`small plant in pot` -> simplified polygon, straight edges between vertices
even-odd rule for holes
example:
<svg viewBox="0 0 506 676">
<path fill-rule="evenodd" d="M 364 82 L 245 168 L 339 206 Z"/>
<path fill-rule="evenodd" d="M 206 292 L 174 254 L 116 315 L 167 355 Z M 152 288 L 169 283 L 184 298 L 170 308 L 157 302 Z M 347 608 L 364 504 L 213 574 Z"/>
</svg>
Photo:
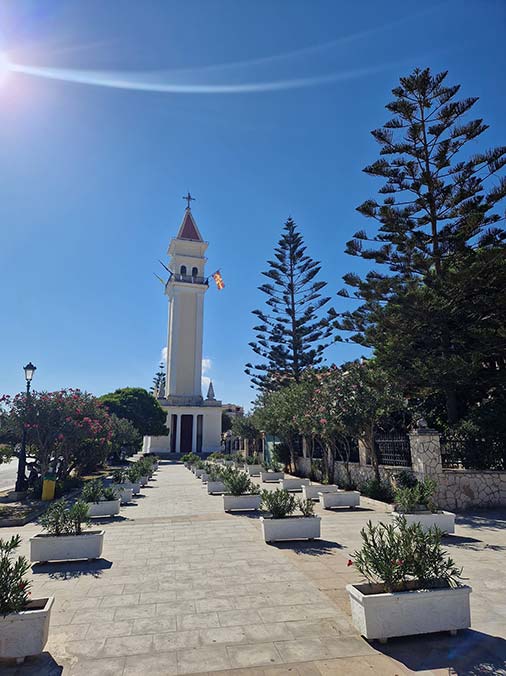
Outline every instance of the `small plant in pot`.
<svg viewBox="0 0 506 676">
<path fill-rule="evenodd" d="M 276 461 L 272 461 L 268 462 L 264 461 L 260 474 L 261 481 L 267 483 L 274 482 L 278 482 L 279 480 L 284 478 L 284 474 L 282 465 Z"/>
<path fill-rule="evenodd" d="M 88 506 L 88 517 L 94 517 L 114 516 L 120 513 L 120 498 L 117 492 L 111 487 L 104 488 L 101 479 L 96 479 L 87 482 L 84 486 L 81 494 L 81 498 Z"/>
<path fill-rule="evenodd" d="M 119 498 L 121 504 L 125 504 L 131 502 L 135 488 L 137 493 L 140 491 L 140 485 L 134 485 L 129 481 L 126 469 L 119 468 L 112 471 L 112 487 Z"/>
<path fill-rule="evenodd" d="M 0 539 L 0 659 L 14 659 L 20 664 L 25 657 L 38 655 L 43 652 L 48 636 L 51 607 L 54 601 L 53 597 L 29 600 L 31 583 L 24 577 L 31 566 L 24 556 L 20 556 L 15 559 L 15 553 L 22 539 L 17 535 L 7 540 Z"/>
<path fill-rule="evenodd" d="M 270 517 L 261 517 L 262 532 L 265 542 L 284 540 L 307 539 L 311 540 L 320 537 L 321 527 L 321 518 L 314 515 L 314 505 L 312 500 L 297 500 L 294 495 L 283 489 L 277 489 L 273 491 L 262 490 L 261 495 L 263 508 L 270 513 Z M 293 515 L 297 508 L 301 511 L 302 515 Z"/>
<path fill-rule="evenodd" d="M 454 633 L 459 629 L 470 627 L 470 587 L 461 584 L 461 570 L 441 547 L 441 532 L 436 528 L 425 530 L 417 523 L 409 525 L 404 517 L 400 517 L 395 523 L 374 525 L 370 522 L 361 532 L 363 547 L 354 554 L 348 565 L 354 564 L 365 580 L 365 584 L 351 584 L 347 586 L 351 604 L 353 622 L 362 635 L 369 639 L 379 639 L 383 641 L 391 637 L 446 631 Z"/>
<path fill-rule="evenodd" d="M 152 466 L 151 462 L 145 458 L 140 459 L 132 466 L 137 470 L 138 476 L 138 480 L 141 486 L 146 486 L 153 473 Z"/>
<path fill-rule="evenodd" d="M 244 461 L 244 469 L 248 472 L 250 476 L 260 476 L 262 469 L 262 465 L 259 457 L 257 453 L 252 456 L 245 456 Z"/>
<path fill-rule="evenodd" d="M 140 485 L 141 487 L 140 478 L 140 469 L 136 463 L 131 465 L 126 472 L 127 483 L 132 487 L 134 495 L 140 492 Z"/>
<path fill-rule="evenodd" d="M 262 499 L 259 493 L 259 489 L 257 485 L 253 483 L 249 475 L 244 472 L 230 468 L 223 476 L 223 481 L 226 493 L 223 495 L 224 511 L 243 510 L 259 510 Z"/>
<path fill-rule="evenodd" d="M 434 502 L 434 496 L 437 489 L 437 484 L 434 480 L 426 479 L 423 481 L 417 481 L 413 486 L 398 487 L 395 492 L 395 509 L 392 513 L 393 520 L 397 520 L 402 516 L 405 518 L 408 524 L 418 523 L 423 529 L 427 530 L 433 527 L 438 527 L 443 533 L 454 533 L 455 527 L 455 514 L 447 511 L 437 509 Z"/>
<path fill-rule="evenodd" d="M 87 559 L 95 559 L 101 556 L 103 546 L 104 530 L 83 530 L 83 525 L 89 525 L 88 512 L 88 505 L 80 499 L 68 508 L 63 498 L 52 503 L 45 513 L 40 518 L 40 522 L 45 532 L 30 538 L 30 562 L 40 562 Z"/>
<path fill-rule="evenodd" d="M 224 478 L 230 470 L 232 468 L 224 468 L 217 466 L 210 465 L 207 470 L 205 476 L 207 483 L 207 490 L 208 494 L 219 493 L 221 494 L 225 492 L 225 486 L 223 482 Z"/>
</svg>

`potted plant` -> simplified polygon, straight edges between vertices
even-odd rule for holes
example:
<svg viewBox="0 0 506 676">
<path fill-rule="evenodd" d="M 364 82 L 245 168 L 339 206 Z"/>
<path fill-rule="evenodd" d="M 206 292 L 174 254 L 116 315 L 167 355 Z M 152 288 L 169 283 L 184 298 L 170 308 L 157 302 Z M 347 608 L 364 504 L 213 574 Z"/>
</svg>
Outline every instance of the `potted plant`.
<svg viewBox="0 0 506 676">
<path fill-rule="evenodd" d="M 20 545 L 21 539 L 18 534 L 7 540 L 0 539 L 0 659 L 14 659 L 19 663 L 23 662 L 25 657 L 39 655 L 44 649 L 48 636 L 51 608 L 53 604 L 54 597 L 29 600 L 31 583 L 24 578 L 30 566 L 26 558 L 21 556 L 14 560 L 15 551 Z"/>
<path fill-rule="evenodd" d="M 126 477 L 127 485 L 131 486 L 134 495 L 140 493 L 141 484 L 140 481 L 140 470 L 136 463 L 129 467 L 126 471 Z"/>
<path fill-rule="evenodd" d="M 110 487 L 104 488 L 101 479 L 95 479 L 85 484 L 81 493 L 81 499 L 88 505 L 88 516 L 93 517 L 114 516 L 120 513 L 120 499 L 113 488 Z"/>
<path fill-rule="evenodd" d="M 321 527 L 321 518 L 314 515 L 314 503 L 310 500 L 298 500 L 290 493 L 283 489 L 277 489 L 273 491 L 262 490 L 261 494 L 263 507 L 270 513 L 270 517 L 260 517 L 262 532 L 265 542 L 271 542 L 281 540 L 307 539 L 311 540 L 320 537 Z M 297 507 L 301 512 L 301 516 L 293 515 Z"/>
<path fill-rule="evenodd" d="M 320 492 L 327 493 L 336 493 L 338 490 L 338 486 L 331 484 L 313 484 L 307 485 L 307 484 L 302 486 L 302 495 L 303 499 L 310 499 L 318 501 Z"/>
<path fill-rule="evenodd" d="M 224 487 L 226 492 L 223 496 L 224 511 L 227 512 L 235 510 L 241 511 L 246 510 L 259 510 L 261 503 L 261 497 L 259 493 L 259 489 L 245 472 L 233 469 L 227 472 L 223 478 Z"/>
<path fill-rule="evenodd" d="M 247 471 L 250 476 L 259 476 L 261 472 L 262 468 L 257 452 L 252 456 L 246 455 L 244 459 L 245 464 L 244 465 L 244 470 Z"/>
<path fill-rule="evenodd" d="M 199 460 L 196 465 L 195 470 L 195 475 L 197 478 L 201 478 L 204 473 L 205 475 L 206 471 L 206 467 L 205 463 Z"/>
<path fill-rule="evenodd" d="M 279 480 L 284 478 L 284 473 L 282 470 L 282 465 L 276 462 L 264 462 L 262 466 L 263 470 L 260 473 L 260 477 L 263 482 L 268 483 L 279 482 Z"/>
<path fill-rule="evenodd" d="M 392 513 L 392 517 L 395 521 L 404 516 L 408 524 L 419 523 L 424 531 L 435 526 L 444 533 L 454 533 L 455 529 L 455 513 L 437 509 L 433 501 L 433 499 L 437 486 L 436 481 L 426 478 L 423 482 L 417 481 L 413 486 L 398 486 L 395 491 L 394 497 L 395 503 L 395 509 Z"/>
<path fill-rule="evenodd" d="M 309 486 L 311 481 L 307 478 L 298 478 L 284 478 L 279 480 L 279 484 L 281 489 L 291 491 L 301 491 L 303 486 Z"/>
<path fill-rule="evenodd" d="M 221 494 L 225 492 L 225 486 L 223 482 L 223 479 L 226 473 L 221 471 L 215 467 L 210 467 L 206 475 L 207 483 L 207 494 Z"/>
<path fill-rule="evenodd" d="M 329 485 L 327 486 L 319 486 L 318 497 L 320 504 L 323 509 L 330 509 L 344 507 L 348 507 L 352 509 L 360 505 L 360 492 L 355 490 L 350 490 L 339 488 L 336 490 L 329 491 L 325 489 L 332 487 Z"/>
<path fill-rule="evenodd" d="M 364 637 L 384 641 L 391 637 L 447 631 L 453 634 L 458 630 L 470 627 L 470 586 L 460 584 L 462 571 L 441 547 L 441 532 L 436 528 L 424 530 L 419 523 L 409 525 L 404 517 L 400 517 L 395 523 L 374 525 L 370 522 L 361 532 L 362 546 L 348 563 L 353 563 L 366 581 L 362 584 L 351 584 L 346 587 L 349 594 L 354 625 Z"/>
<path fill-rule="evenodd" d="M 101 556 L 103 546 L 104 530 L 83 531 L 83 524 L 88 524 L 88 505 L 80 499 L 70 507 L 66 506 L 64 500 L 60 499 L 52 503 L 45 513 L 40 518 L 40 523 L 46 532 L 38 534 L 30 538 L 30 562 L 38 562 L 57 561 L 80 559 L 95 559 Z"/>
<path fill-rule="evenodd" d="M 153 473 L 152 469 L 152 465 L 150 461 L 145 458 L 142 458 L 135 463 L 132 467 L 136 469 L 138 474 L 138 480 L 141 486 L 146 486 Z"/>
<path fill-rule="evenodd" d="M 112 473 L 112 487 L 119 498 L 121 504 L 130 503 L 133 497 L 134 490 L 135 488 L 137 494 L 140 490 L 140 485 L 133 485 L 128 479 L 126 470 L 120 468 L 114 470 Z"/>
</svg>

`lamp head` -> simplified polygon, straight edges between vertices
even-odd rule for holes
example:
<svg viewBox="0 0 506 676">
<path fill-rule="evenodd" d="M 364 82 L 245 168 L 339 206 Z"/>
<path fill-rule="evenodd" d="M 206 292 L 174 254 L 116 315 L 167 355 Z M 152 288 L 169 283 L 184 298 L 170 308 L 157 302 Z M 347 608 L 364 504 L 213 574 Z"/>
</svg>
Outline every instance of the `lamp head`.
<svg viewBox="0 0 506 676">
<path fill-rule="evenodd" d="M 36 368 L 30 361 L 25 367 L 24 365 L 25 378 L 27 382 L 31 382 L 32 379 Z"/>
</svg>

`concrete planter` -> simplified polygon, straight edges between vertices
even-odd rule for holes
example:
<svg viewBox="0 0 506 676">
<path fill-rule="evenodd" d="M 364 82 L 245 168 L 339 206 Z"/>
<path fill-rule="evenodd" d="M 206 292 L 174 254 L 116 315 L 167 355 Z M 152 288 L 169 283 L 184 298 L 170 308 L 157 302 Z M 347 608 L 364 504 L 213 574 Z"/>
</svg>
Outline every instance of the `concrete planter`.
<svg viewBox="0 0 506 676">
<path fill-rule="evenodd" d="M 405 517 L 408 525 L 419 523 L 424 531 L 428 530 L 432 527 L 436 526 L 444 533 L 455 533 L 455 514 L 447 511 L 441 511 L 433 513 L 428 511 L 423 512 L 401 513 L 393 510 L 392 517 L 396 520 L 403 516 Z"/>
<path fill-rule="evenodd" d="M 261 480 L 266 483 L 277 482 L 282 479 L 284 479 L 284 472 L 262 471 L 260 474 Z"/>
<path fill-rule="evenodd" d="M 338 487 L 335 485 L 322 485 L 314 484 L 312 485 L 306 485 L 302 486 L 302 495 L 304 499 L 319 500 L 319 493 L 335 493 L 338 491 Z"/>
<path fill-rule="evenodd" d="M 136 495 L 140 493 L 140 489 L 141 487 L 139 482 L 131 483 L 133 482 L 129 482 L 125 484 L 126 487 L 131 488 L 134 495 Z"/>
<path fill-rule="evenodd" d="M 302 486 L 310 486 L 310 480 L 306 478 L 307 479 L 299 478 L 292 479 L 279 479 L 280 488 L 290 491 L 300 491 L 302 488 Z"/>
<path fill-rule="evenodd" d="M 213 481 L 209 480 L 207 483 L 207 493 L 210 494 L 221 494 L 225 492 L 225 488 L 223 482 L 219 481 Z"/>
<path fill-rule="evenodd" d="M 259 510 L 262 499 L 260 495 L 254 494 L 246 494 L 238 496 L 228 495 L 223 495 L 224 511 L 227 512 L 237 510 L 237 511 L 252 510 Z"/>
<path fill-rule="evenodd" d="M 201 476 L 205 474 L 205 470 L 203 469 L 195 469 L 195 475 L 197 478 L 201 478 Z"/>
<path fill-rule="evenodd" d="M 101 556 L 103 547 L 104 531 L 88 531 L 79 535 L 54 536 L 43 534 L 39 534 L 29 539 L 30 547 L 30 562 L 62 561 L 71 560 L 96 559 Z"/>
<path fill-rule="evenodd" d="M 257 464 L 253 464 L 251 465 L 245 464 L 244 467 L 244 471 L 246 471 L 249 475 L 250 476 L 260 476 L 262 469 L 262 465 Z"/>
<path fill-rule="evenodd" d="M 107 501 L 101 501 L 97 503 L 87 503 L 88 507 L 88 517 L 97 517 L 114 516 L 119 514 L 120 510 L 120 499 L 118 498 L 117 500 Z"/>
<path fill-rule="evenodd" d="M 139 483 L 141 487 L 143 487 L 147 485 L 149 480 L 149 478 L 146 474 L 146 476 L 141 476 L 139 479 Z"/>
<path fill-rule="evenodd" d="M 360 493 L 357 491 L 349 491 L 339 490 L 336 492 L 328 493 L 319 491 L 319 498 L 321 506 L 325 509 L 329 509 L 337 507 L 348 507 L 352 508 L 360 505 Z"/>
<path fill-rule="evenodd" d="M 443 631 L 454 633 L 460 629 L 469 628 L 471 624 L 470 611 L 470 587 L 464 586 L 456 588 L 426 589 L 388 593 L 366 593 L 371 587 L 367 584 L 346 586 L 350 598 L 353 624 L 365 638 L 385 640 L 392 637 L 421 634 Z"/>
<path fill-rule="evenodd" d="M 30 601 L 26 609 L 17 613 L 10 613 L 4 617 L 0 615 L 0 659 L 14 659 L 19 663 L 23 662 L 25 657 L 38 655 L 42 653 L 45 647 L 48 637 L 51 607 L 55 598 L 50 597 L 45 599 L 37 599 Z"/>
<path fill-rule="evenodd" d="M 224 460 L 223 463 L 224 466 L 229 467 L 234 466 L 234 464 L 235 464 L 233 460 Z"/>
<path fill-rule="evenodd" d="M 131 485 L 123 484 L 113 484 L 112 487 L 119 499 L 121 504 L 125 504 L 131 502 L 133 498 L 133 490 Z"/>
<path fill-rule="evenodd" d="M 320 537 L 321 529 L 321 517 L 289 517 L 278 519 L 260 517 L 263 537 L 265 542 L 270 542 L 282 540 L 314 539 Z"/>
<path fill-rule="evenodd" d="M 199 479 L 200 478 L 203 485 L 208 482 L 208 474 L 205 472 L 204 472 L 200 475 Z"/>
</svg>

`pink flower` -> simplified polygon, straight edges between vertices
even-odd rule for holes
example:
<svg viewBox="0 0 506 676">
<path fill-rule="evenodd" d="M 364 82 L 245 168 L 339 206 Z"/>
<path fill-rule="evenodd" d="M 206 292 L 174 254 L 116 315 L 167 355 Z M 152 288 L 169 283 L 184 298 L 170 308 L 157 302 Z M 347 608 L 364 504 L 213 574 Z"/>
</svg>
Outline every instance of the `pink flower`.
<svg viewBox="0 0 506 676">
<path fill-rule="evenodd" d="M 321 418 L 320 421 L 321 424 L 325 424 L 327 423 L 327 419 L 325 418 Z"/>
<path fill-rule="evenodd" d="M 353 565 L 353 561 L 350 559 L 348 559 L 347 563 L 347 567 L 351 566 Z"/>
</svg>

